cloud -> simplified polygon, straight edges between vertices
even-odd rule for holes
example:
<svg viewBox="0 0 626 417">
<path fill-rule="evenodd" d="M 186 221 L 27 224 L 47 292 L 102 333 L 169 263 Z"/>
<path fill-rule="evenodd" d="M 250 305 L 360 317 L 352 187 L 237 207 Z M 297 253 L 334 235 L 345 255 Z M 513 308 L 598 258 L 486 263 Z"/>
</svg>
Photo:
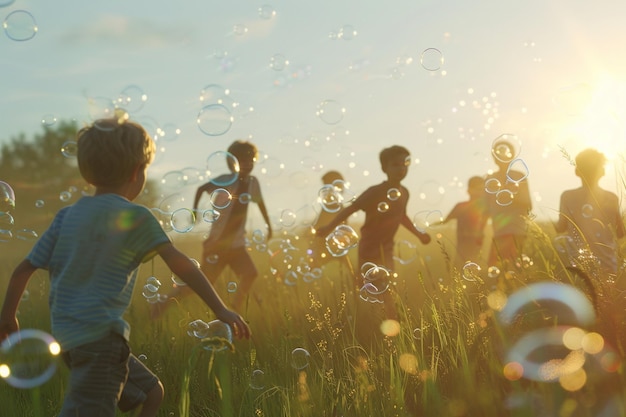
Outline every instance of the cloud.
<svg viewBox="0 0 626 417">
<path fill-rule="evenodd" d="M 125 46 L 132 48 L 140 47 L 147 48 L 154 48 L 179 44 L 187 42 L 193 31 L 189 27 L 183 28 L 149 20 L 119 15 L 100 15 L 97 20 L 74 28 L 61 35 L 62 42 L 71 45 L 100 43 L 108 45 Z"/>
</svg>

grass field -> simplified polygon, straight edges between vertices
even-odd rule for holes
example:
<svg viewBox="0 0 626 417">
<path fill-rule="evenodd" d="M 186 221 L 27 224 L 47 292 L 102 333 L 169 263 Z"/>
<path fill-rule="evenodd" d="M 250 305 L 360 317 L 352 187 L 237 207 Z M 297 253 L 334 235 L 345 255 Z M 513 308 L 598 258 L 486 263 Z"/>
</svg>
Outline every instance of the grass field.
<svg viewBox="0 0 626 417">
<path fill-rule="evenodd" d="M 451 261 L 454 252 L 451 229 L 439 229 L 429 246 L 417 246 L 415 254 L 403 255 L 396 263 L 398 275 L 391 286 L 401 319 L 396 323 L 382 322 L 380 306 L 361 299 L 353 284 L 354 250 L 348 254 L 349 261 L 333 261 L 324 266 L 321 275 L 307 279 L 301 267 L 292 285 L 287 285 L 277 264 L 279 255 L 250 248 L 261 274 L 243 312 L 254 333 L 250 341 L 234 341 L 234 350 L 214 352 L 201 348 L 199 340 L 186 334 L 189 321 L 214 319 L 194 296 L 173 305 L 157 320 L 149 320 L 150 305 L 140 291 L 149 276 L 160 279 L 163 292 L 171 284 L 170 273 L 159 259 L 142 266 L 128 319 L 132 325 L 131 348 L 162 380 L 167 393 L 159 415 L 170 417 L 245 417 L 480 416 L 624 416 L 623 334 L 625 301 L 616 285 L 594 281 L 591 287 L 585 275 L 566 270 L 550 235 L 535 223 L 523 260 L 505 270 L 455 268 Z M 67 372 L 62 365 L 53 377 L 39 387 L 21 390 L 0 381 L 1 416 L 54 416 L 61 407 Z M 568 304 L 568 300 L 547 294 L 545 300 L 527 299 L 512 324 L 497 319 L 508 297 L 536 282 L 565 283 L 577 289 L 593 307 L 596 320 L 582 327 L 574 315 L 582 306 Z M 47 304 L 48 276 L 39 270 L 28 286 L 29 297 L 20 304 L 20 327 L 50 330 Z M 0 249 L 0 295 L 2 299 L 11 270 L 29 250 L 33 242 L 14 240 Z M 175 244 L 193 258 L 200 255 L 200 235 L 175 235 Z M 526 354 L 527 365 L 540 364 L 540 378 L 521 372 L 519 363 L 509 359 L 516 349 Z M 215 286 L 228 301 L 235 278 L 227 270 Z M 551 337 L 568 329 L 578 330 L 578 343 L 554 342 Z M 293 250 L 294 271 L 305 244 Z M 524 339 L 535 345 L 522 349 Z M 588 340 L 600 341 L 588 349 Z"/>
</svg>

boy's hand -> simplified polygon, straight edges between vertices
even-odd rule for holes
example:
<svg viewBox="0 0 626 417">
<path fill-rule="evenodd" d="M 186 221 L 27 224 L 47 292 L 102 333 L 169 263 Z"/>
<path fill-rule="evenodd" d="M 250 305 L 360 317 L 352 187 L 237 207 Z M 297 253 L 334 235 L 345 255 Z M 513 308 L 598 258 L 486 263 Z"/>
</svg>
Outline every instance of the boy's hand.
<svg viewBox="0 0 626 417">
<path fill-rule="evenodd" d="M 427 233 L 420 233 L 418 236 L 418 237 L 422 244 L 428 244 L 431 240 L 431 238 L 429 234 Z"/>
<path fill-rule="evenodd" d="M 13 319 L 0 322 L 0 343 L 6 339 L 9 335 L 15 332 L 19 331 L 19 324 L 16 318 Z"/>
<path fill-rule="evenodd" d="M 217 318 L 221 321 L 227 323 L 231 328 L 235 337 L 239 339 L 249 339 L 251 335 L 251 331 L 248 325 L 240 315 L 235 312 L 231 310 L 227 310 L 221 314 Z"/>
</svg>

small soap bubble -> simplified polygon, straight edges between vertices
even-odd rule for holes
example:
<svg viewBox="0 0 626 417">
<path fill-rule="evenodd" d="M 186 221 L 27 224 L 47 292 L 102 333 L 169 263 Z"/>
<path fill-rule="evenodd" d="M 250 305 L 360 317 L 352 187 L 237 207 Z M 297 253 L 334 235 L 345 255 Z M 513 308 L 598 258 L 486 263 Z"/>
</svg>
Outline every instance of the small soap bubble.
<svg viewBox="0 0 626 417">
<path fill-rule="evenodd" d="M 337 37 L 342 40 L 348 41 L 354 39 L 357 35 L 358 34 L 354 27 L 351 25 L 347 24 L 343 26 L 342 26 L 337 33 Z"/>
<path fill-rule="evenodd" d="M 145 362 L 148 358 L 146 357 L 148 356 L 144 354 L 140 354 L 138 357 L 139 360 L 143 362 Z"/>
<path fill-rule="evenodd" d="M 207 263 L 212 264 L 216 264 L 219 260 L 219 255 L 215 254 L 209 254 L 205 259 Z"/>
<path fill-rule="evenodd" d="M 343 119 L 346 112 L 346 109 L 338 102 L 334 100 L 323 100 L 318 107 L 316 113 L 317 117 L 326 124 L 333 125 L 340 123 Z"/>
<path fill-rule="evenodd" d="M 501 271 L 500 271 L 499 267 L 495 266 L 489 266 L 487 270 L 487 276 L 490 278 L 496 278 L 500 275 Z"/>
<path fill-rule="evenodd" d="M 301 370 L 309 366 L 310 353 L 306 349 L 302 348 L 295 348 L 291 354 L 291 364 L 294 369 Z"/>
<path fill-rule="evenodd" d="M 474 282 L 481 281 L 480 275 L 482 268 L 477 263 L 469 261 L 464 264 L 462 271 L 462 277 L 467 281 Z"/>
<path fill-rule="evenodd" d="M 331 255 L 335 257 L 345 256 L 349 250 L 357 246 L 359 239 L 359 237 L 355 230 L 349 225 L 342 224 L 336 227 L 325 239 L 326 247 Z"/>
<path fill-rule="evenodd" d="M 57 117 L 53 114 L 44 114 L 46 115 L 42 116 L 41 122 L 43 126 L 48 127 L 50 127 L 56 124 L 57 120 Z"/>
<path fill-rule="evenodd" d="M 289 64 L 289 62 L 285 56 L 281 54 L 274 54 L 270 59 L 270 68 L 275 71 L 283 71 Z"/>
<path fill-rule="evenodd" d="M 258 10 L 258 14 L 261 19 L 268 20 L 272 19 L 276 16 L 276 12 L 273 6 L 269 4 L 265 4 L 260 6 Z"/>
<path fill-rule="evenodd" d="M 223 188 L 219 188 L 214 190 L 211 194 L 210 199 L 212 206 L 216 209 L 221 210 L 227 208 L 231 204 L 232 200 L 232 196 L 229 191 Z"/>
<path fill-rule="evenodd" d="M 198 319 L 188 323 L 187 330 L 187 334 L 192 337 L 200 338 L 201 339 L 205 338 L 209 336 L 209 327 L 208 323 L 207 323 L 202 320 Z"/>
<path fill-rule="evenodd" d="M 26 288 L 22 294 L 21 299 L 22 302 L 27 301 L 30 299 L 30 292 Z"/>
<path fill-rule="evenodd" d="M 387 197 L 390 201 L 394 201 L 398 200 L 401 196 L 401 192 L 399 189 L 395 188 L 390 188 L 387 192 Z"/>
<path fill-rule="evenodd" d="M 496 202 L 499 206 L 508 206 L 512 204 L 514 199 L 514 194 L 511 190 L 507 189 L 502 189 L 495 194 L 495 198 Z"/>
<path fill-rule="evenodd" d="M 63 143 L 61 147 L 61 151 L 62 155 L 66 158 L 75 158 L 77 154 L 78 146 L 77 148 L 77 143 L 74 141 L 67 141 Z"/>
<path fill-rule="evenodd" d="M 171 276 L 171 280 L 174 285 L 178 287 L 182 287 L 187 286 L 186 282 L 181 279 L 175 275 L 173 273 Z"/>
<path fill-rule="evenodd" d="M 296 214 L 290 209 L 284 209 L 286 210 L 282 210 L 279 221 L 282 226 L 287 227 L 292 227 L 296 222 Z"/>
<path fill-rule="evenodd" d="M 226 106 L 219 104 L 209 104 L 201 109 L 197 117 L 197 124 L 201 132 L 209 136 L 221 136 L 228 132 L 231 128 L 235 118 L 232 116 L 231 112 Z"/>
<path fill-rule="evenodd" d="M 344 198 L 339 189 L 332 185 L 325 185 L 319 189 L 318 194 L 318 201 L 325 212 L 332 213 L 336 213 L 341 209 Z"/>
<path fill-rule="evenodd" d="M 238 199 L 241 204 L 247 204 L 251 202 L 252 201 L 252 197 L 250 193 L 243 193 L 241 194 L 240 194 Z"/>
<path fill-rule="evenodd" d="M 581 213 L 584 218 L 591 218 L 593 217 L 594 209 L 592 205 L 590 204 L 585 204 L 582 206 Z"/>
<path fill-rule="evenodd" d="M 68 191 L 62 191 L 61 193 L 60 191 L 59 197 L 60 201 L 64 202 L 68 202 L 71 200 L 72 196 L 72 194 Z"/>
<path fill-rule="evenodd" d="M 389 209 L 390 208 L 388 203 L 383 201 L 384 202 L 379 202 L 377 206 L 377 211 L 381 213 L 384 213 L 388 211 Z"/>
<path fill-rule="evenodd" d="M 9 39 L 16 41 L 27 41 L 35 37 L 38 31 L 38 27 L 34 17 L 30 12 L 23 10 L 15 10 L 7 15 L 3 23 L 3 26 L 5 33 Z"/>
<path fill-rule="evenodd" d="M 39 236 L 38 235 L 34 230 L 30 229 L 20 229 L 15 232 L 15 238 L 25 241 L 33 241 L 37 240 Z"/>
<path fill-rule="evenodd" d="M 229 325 L 219 320 L 213 320 L 208 323 L 207 335 L 203 337 L 202 344 L 203 349 L 216 352 L 222 351 L 232 347 L 232 331 Z"/>
<path fill-rule="evenodd" d="M 500 181 L 496 178 L 490 178 L 485 181 L 485 192 L 489 194 L 495 194 L 499 192 L 501 190 L 502 186 Z"/>
<path fill-rule="evenodd" d="M 246 25 L 242 24 L 235 24 L 233 27 L 233 34 L 236 36 L 243 36 L 248 32 L 248 28 Z"/>
<path fill-rule="evenodd" d="M 170 220 L 173 230 L 179 233 L 186 233 L 192 230 L 195 224 L 195 215 L 193 210 L 186 208 L 179 208 L 172 213 Z"/>
<path fill-rule="evenodd" d="M 260 229 L 255 229 L 252 233 L 252 241 L 256 243 L 264 243 L 266 237 L 264 232 Z"/>
<path fill-rule="evenodd" d="M 3 181 L 0 181 L 0 212 L 8 213 L 15 208 L 15 193 L 12 187 L 7 183 Z"/>
<path fill-rule="evenodd" d="M 217 221 L 220 217 L 221 213 L 219 211 L 212 209 L 207 209 L 202 212 L 202 218 L 204 222 L 209 223 L 213 223 Z"/>
<path fill-rule="evenodd" d="M 491 152 L 494 158 L 499 161 L 505 163 L 510 163 L 518 156 L 521 150 L 521 142 L 517 136 L 513 134 L 502 134 L 495 139 L 492 143 Z"/>
<path fill-rule="evenodd" d="M 255 390 L 261 390 L 265 388 L 265 372 L 259 369 L 256 369 L 252 371 L 252 372 L 250 380 L 250 388 L 254 389 Z"/>
<path fill-rule="evenodd" d="M 210 182 L 219 187 L 225 187 L 231 185 L 236 182 L 239 177 L 240 166 L 239 162 L 235 156 L 229 152 L 225 151 L 217 151 L 208 156 L 206 163 L 206 174 Z"/>
<path fill-rule="evenodd" d="M 116 101 L 116 105 L 121 108 L 127 111 L 132 113 L 140 111 L 144 106 L 148 98 L 142 88 L 136 85 L 129 85 L 122 90 Z"/>
<path fill-rule="evenodd" d="M 436 71 L 440 70 L 444 63 L 444 59 L 443 55 L 441 51 L 435 48 L 427 48 L 421 53 L 420 58 L 420 63 L 422 67 L 428 71 Z"/>
<path fill-rule="evenodd" d="M 231 281 L 227 283 L 227 292 L 231 293 L 235 293 L 237 290 L 238 286 L 237 282 Z"/>
</svg>

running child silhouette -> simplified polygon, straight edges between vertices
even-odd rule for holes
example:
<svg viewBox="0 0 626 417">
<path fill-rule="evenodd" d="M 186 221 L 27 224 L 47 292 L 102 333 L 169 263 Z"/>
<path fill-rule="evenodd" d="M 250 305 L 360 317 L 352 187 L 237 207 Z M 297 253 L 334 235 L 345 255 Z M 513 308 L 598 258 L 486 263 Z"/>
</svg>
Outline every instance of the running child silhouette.
<svg viewBox="0 0 626 417">
<path fill-rule="evenodd" d="M 581 184 L 579 188 L 567 190 L 561 194 L 560 203 L 559 219 L 555 227 L 558 232 L 566 232 L 572 239 L 577 250 L 589 250 L 596 259 L 600 270 L 615 277 L 619 270 L 618 255 L 618 240 L 624 237 L 625 229 L 617 195 L 602 188 L 599 184 L 600 179 L 605 175 L 605 167 L 606 159 L 605 155 L 594 149 L 589 148 L 582 151 L 575 157 L 575 175 L 580 178 Z"/>
<path fill-rule="evenodd" d="M 370 187 L 357 197 L 354 202 L 341 210 L 337 214 L 328 224 L 318 228 L 316 233 L 320 238 L 324 238 L 351 215 L 360 210 L 365 211 L 365 220 L 360 230 L 361 234 L 358 246 L 358 254 L 359 272 L 363 265 L 369 263 L 384 267 L 391 271 L 395 270 L 393 255 L 395 234 L 401 225 L 413 234 L 424 244 L 429 243 L 431 239 L 429 234 L 417 229 L 406 213 L 406 209 L 409 197 L 408 189 L 400 182 L 406 177 L 410 163 L 410 152 L 404 147 L 395 145 L 382 150 L 379 155 L 381 168 L 387 179 L 381 183 Z M 386 318 L 398 320 L 397 312 L 391 295 L 388 290 L 383 293 L 385 314 Z M 357 285 L 359 289 L 363 284 L 362 279 L 357 276 Z"/>
</svg>

